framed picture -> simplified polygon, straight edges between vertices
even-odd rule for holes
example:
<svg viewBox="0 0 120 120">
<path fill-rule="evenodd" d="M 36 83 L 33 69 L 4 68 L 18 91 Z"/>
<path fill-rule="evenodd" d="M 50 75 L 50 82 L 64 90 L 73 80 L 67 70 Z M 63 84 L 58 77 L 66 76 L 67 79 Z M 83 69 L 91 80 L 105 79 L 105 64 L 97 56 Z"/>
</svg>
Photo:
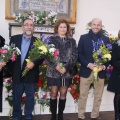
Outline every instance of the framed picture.
<svg viewBox="0 0 120 120">
<path fill-rule="evenodd" d="M 16 14 L 19 13 L 23 14 L 25 13 L 29 13 L 31 11 L 37 12 L 41 12 L 46 11 L 48 14 L 50 11 L 54 11 L 57 12 L 57 17 L 60 18 L 64 18 L 70 23 L 76 23 L 76 8 L 77 0 L 6 0 L 5 3 L 5 18 L 8 19 L 12 19 L 12 20 L 14 19 L 13 14 L 16 13 Z"/>
</svg>

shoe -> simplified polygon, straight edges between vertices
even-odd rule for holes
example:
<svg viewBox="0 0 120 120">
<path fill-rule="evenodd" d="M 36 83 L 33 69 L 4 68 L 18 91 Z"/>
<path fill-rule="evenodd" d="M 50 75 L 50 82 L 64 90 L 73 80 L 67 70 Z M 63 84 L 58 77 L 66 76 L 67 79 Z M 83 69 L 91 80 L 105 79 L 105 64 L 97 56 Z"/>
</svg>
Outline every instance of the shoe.
<svg viewBox="0 0 120 120">
<path fill-rule="evenodd" d="M 97 120 L 97 118 L 91 118 L 91 120 Z"/>
<path fill-rule="evenodd" d="M 85 119 L 78 118 L 78 120 L 83 120 Z"/>
</svg>

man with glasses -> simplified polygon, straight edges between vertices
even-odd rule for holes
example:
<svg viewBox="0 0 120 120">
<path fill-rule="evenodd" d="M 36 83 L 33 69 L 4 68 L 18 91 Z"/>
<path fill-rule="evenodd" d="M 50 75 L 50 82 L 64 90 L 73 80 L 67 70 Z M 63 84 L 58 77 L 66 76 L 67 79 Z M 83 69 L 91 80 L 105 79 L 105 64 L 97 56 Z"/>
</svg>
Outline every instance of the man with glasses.
<svg viewBox="0 0 120 120">
<path fill-rule="evenodd" d="M 25 92 L 26 96 L 25 106 L 24 111 L 25 116 L 25 120 L 32 120 L 33 116 L 32 117 L 32 112 L 34 108 L 34 100 L 35 86 L 39 76 L 39 65 L 42 64 L 43 60 L 41 59 L 42 60 L 31 61 L 28 65 L 25 60 L 27 57 L 28 59 L 28 54 L 32 47 L 31 47 L 35 41 L 36 39 L 37 38 L 33 36 L 34 28 L 34 23 L 31 19 L 28 19 L 24 20 L 22 27 L 23 34 L 17 35 L 11 37 L 10 44 L 15 44 L 15 46 L 19 48 L 21 52 L 21 55 L 18 56 L 16 61 L 10 64 L 10 67 L 12 71 L 13 87 L 13 120 L 21 120 L 22 118 L 21 104 L 21 100 L 23 92 Z M 23 76 L 22 78 L 22 73 L 24 69 L 28 69 L 29 71 L 24 78 Z"/>
</svg>

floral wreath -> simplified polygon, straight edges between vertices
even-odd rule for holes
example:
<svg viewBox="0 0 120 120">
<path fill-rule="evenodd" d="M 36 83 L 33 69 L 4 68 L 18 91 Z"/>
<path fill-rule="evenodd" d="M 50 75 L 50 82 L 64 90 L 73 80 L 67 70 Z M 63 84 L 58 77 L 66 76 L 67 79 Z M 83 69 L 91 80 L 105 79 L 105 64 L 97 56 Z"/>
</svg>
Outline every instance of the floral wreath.
<svg viewBox="0 0 120 120">
<path fill-rule="evenodd" d="M 34 21 L 35 24 L 44 25 L 50 25 L 50 26 L 54 25 L 57 20 L 57 13 L 53 11 L 49 12 L 48 15 L 45 11 L 37 13 L 36 13 L 33 11 L 31 11 L 31 12 L 27 14 L 23 14 L 19 13 L 17 14 L 13 14 L 13 15 L 15 18 L 15 22 L 17 22 L 21 23 L 26 19 L 28 18 Z"/>
</svg>

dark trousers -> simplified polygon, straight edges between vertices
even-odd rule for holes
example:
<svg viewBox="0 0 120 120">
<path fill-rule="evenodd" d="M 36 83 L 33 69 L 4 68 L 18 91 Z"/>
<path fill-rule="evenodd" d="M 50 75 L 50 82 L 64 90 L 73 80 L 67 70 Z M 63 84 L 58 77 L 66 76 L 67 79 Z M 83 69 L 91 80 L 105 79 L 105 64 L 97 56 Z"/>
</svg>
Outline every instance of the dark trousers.
<svg viewBox="0 0 120 120">
<path fill-rule="evenodd" d="M 0 112 L 2 112 L 2 98 L 3 86 L 3 73 L 4 72 L 0 71 Z"/>
<path fill-rule="evenodd" d="M 3 85 L 0 84 L 0 112 L 2 112 L 2 97 Z"/>
<path fill-rule="evenodd" d="M 34 101 L 35 85 L 37 84 L 33 83 L 13 83 L 13 120 L 21 120 L 22 116 L 21 105 L 21 100 L 23 92 L 25 92 L 26 96 L 25 107 L 24 109 L 25 119 L 31 119 L 33 118 L 32 113 L 32 112 L 34 108 Z"/>
</svg>

